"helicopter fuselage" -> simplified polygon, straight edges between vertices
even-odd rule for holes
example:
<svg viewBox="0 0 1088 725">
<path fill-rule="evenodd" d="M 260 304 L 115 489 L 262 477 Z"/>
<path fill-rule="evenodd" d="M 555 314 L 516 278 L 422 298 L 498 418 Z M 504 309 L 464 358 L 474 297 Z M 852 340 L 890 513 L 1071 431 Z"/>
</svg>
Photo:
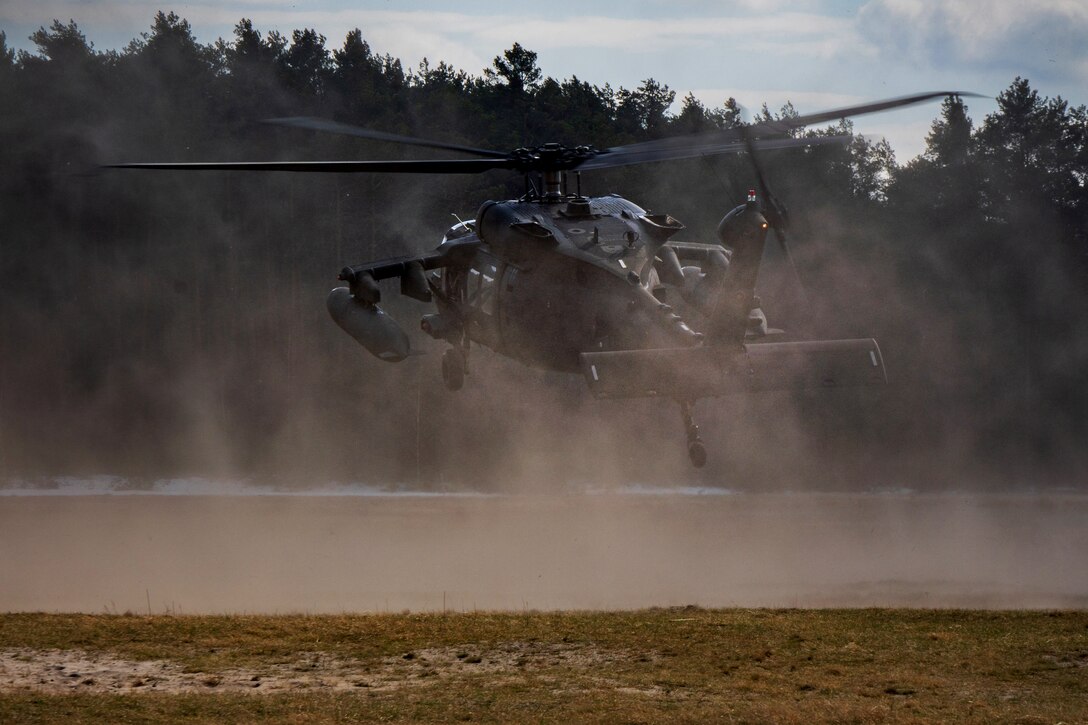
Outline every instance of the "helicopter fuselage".
<svg viewBox="0 0 1088 725">
<path fill-rule="evenodd" d="M 437 313 L 424 315 L 420 325 L 430 336 L 451 343 L 442 358 L 442 378 L 451 392 L 463 386 L 472 341 L 534 366 L 583 374 L 595 397 L 671 396 L 679 403 L 693 465 L 702 466 L 707 457 L 691 409 L 698 398 L 747 391 L 884 383 L 883 363 L 874 340 L 814 341 L 747 345 L 745 340 L 771 334 L 754 292 L 769 225 L 792 266 L 785 236 L 786 212 L 769 191 L 756 151 L 850 142 L 851 135 L 788 135 L 808 125 L 905 106 L 961 92 L 923 93 L 848 107 L 600 149 L 551 143 L 506 152 L 393 134 L 326 119 L 299 117 L 269 119 L 279 125 L 469 154 L 475 158 L 301 161 L 165 162 L 110 164 L 115 168 L 213 171 L 464 174 L 503 169 L 525 174 L 527 194 L 520 200 L 483 203 L 473 222 L 458 222 L 434 251 L 345 267 L 338 278 L 347 284 L 331 290 L 326 303 L 333 320 L 370 353 L 387 362 L 400 362 L 412 353 L 408 336 L 380 306 L 380 280 L 399 278 L 401 294 L 437 305 Z M 684 226 L 668 215 L 653 215 L 619 196 L 586 197 L 566 193 L 566 173 L 736 153 L 747 152 L 768 214 L 764 215 L 754 188 L 745 203 L 726 214 L 717 228 L 718 243 L 672 242 L 669 238 Z M 674 294 L 701 317 L 708 344 L 665 302 Z M 540 188 L 530 180 L 539 173 Z"/>
<path fill-rule="evenodd" d="M 656 217 L 623 198 L 612 196 L 591 199 L 579 197 L 555 201 L 523 201 L 487 202 L 481 207 L 474 222 L 457 225 L 448 233 L 442 244 L 480 242 L 467 265 L 449 265 L 433 276 L 439 313 L 456 323 L 442 328 L 527 364 L 567 372 L 579 372 L 579 354 L 592 351 L 696 346 L 701 337 L 653 293 L 657 282 L 654 256 L 670 235 L 683 227 L 670 217 Z"/>
</svg>

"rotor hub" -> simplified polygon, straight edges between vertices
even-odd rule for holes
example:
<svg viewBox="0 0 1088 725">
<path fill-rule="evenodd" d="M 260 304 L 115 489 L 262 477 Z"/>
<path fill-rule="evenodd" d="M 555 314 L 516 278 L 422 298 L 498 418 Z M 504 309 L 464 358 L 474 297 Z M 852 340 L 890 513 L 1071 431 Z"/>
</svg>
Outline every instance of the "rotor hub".
<svg viewBox="0 0 1088 725">
<path fill-rule="evenodd" d="M 570 148 L 557 143 L 548 143 L 531 149 L 522 147 L 512 152 L 508 158 L 514 164 L 514 168 L 523 173 L 537 172 L 547 174 L 551 172 L 560 172 L 574 169 L 600 152 L 589 146 L 582 146 Z"/>
</svg>

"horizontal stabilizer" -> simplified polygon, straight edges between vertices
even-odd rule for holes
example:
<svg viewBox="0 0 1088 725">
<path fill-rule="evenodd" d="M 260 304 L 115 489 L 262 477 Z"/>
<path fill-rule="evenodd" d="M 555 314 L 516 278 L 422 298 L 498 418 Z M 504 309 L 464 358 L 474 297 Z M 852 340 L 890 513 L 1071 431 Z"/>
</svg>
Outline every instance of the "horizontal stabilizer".
<svg viewBox="0 0 1088 725">
<path fill-rule="evenodd" d="M 735 349 L 710 345 L 704 347 L 584 353 L 580 355 L 582 369 L 593 395 L 598 398 L 665 397 L 686 400 L 740 393 L 790 389 L 847 387 L 885 384 L 886 377 L 880 349 L 874 339 L 749 344 Z"/>
</svg>

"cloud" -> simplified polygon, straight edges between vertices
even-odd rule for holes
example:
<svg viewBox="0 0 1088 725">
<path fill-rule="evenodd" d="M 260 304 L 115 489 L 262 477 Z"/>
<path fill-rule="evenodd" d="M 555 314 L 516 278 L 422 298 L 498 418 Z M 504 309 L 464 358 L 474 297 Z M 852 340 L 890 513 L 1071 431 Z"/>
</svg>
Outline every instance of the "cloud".
<svg viewBox="0 0 1088 725">
<path fill-rule="evenodd" d="M 958 0 L 954 3 L 939 3 L 926 0 L 870 0 L 858 13 L 858 31 L 884 56 L 899 55 L 922 67 L 966 66 L 1005 72 L 1088 79 L 1084 71 L 1088 53 L 1088 5 L 1081 0 Z"/>
<path fill-rule="evenodd" d="M 446 8 L 429 0 L 397 3 L 374 0 L 317 0 L 308 4 L 290 0 L 198 0 L 178 7 L 202 43 L 230 37 L 237 20 L 247 16 L 261 31 L 313 28 L 327 37 L 329 49 L 339 47 L 350 30 L 359 27 L 375 52 L 399 58 L 410 69 L 424 57 L 477 75 L 515 41 L 538 53 L 544 73 L 559 79 L 575 75 L 594 84 L 633 87 L 648 76 L 670 85 L 681 97 L 692 87 L 707 105 L 719 105 L 729 94 L 756 110 L 764 100 L 775 110 L 788 98 L 800 109 L 832 107 L 864 98 L 887 97 L 931 87 L 949 87 L 994 93 L 1017 75 L 1027 76 L 1043 93 L 1067 95 L 1075 104 L 1088 79 L 1088 2 L 1078 0 L 959 0 L 955 4 L 924 0 L 649 0 L 628 8 L 576 4 L 575 0 L 556 0 L 547 6 L 525 7 L 495 2 L 474 2 Z M 6 29 L 10 46 L 33 50 L 25 37 L 53 18 L 74 18 L 97 49 L 120 48 L 150 25 L 159 6 L 150 0 L 0 0 L 0 28 Z"/>
<path fill-rule="evenodd" d="M 817 48 L 832 38 L 852 33 L 849 20 L 809 14 L 785 13 L 777 15 L 764 15 L 747 17 L 713 16 L 704 17 L 644 18 L 597 16 L 557 18 L 499 18 L 479 28 L 475 33 L 477 37 L 503 43 L 512 37 L 526 37 L 534 48 L 581 48 L 646 49 L 653 50 L 695 44 L 708 44 L 728 41 L 745 45 L 752 43 L 772 44 L 781 52 L 795 52 L 795 43 L 805 43 Z"/>
<path fill-rule="evenodd" d="M 248 1 L 188 3 L 178 12 L 191 23 L 199 37 L 211 32 L 222 34 L 244 16 L 252 19 L 257 28 L 285 31 L 296 28 L 314 28 L 336 42 L 357 26 L 378 50 L 408 58 L 438 57 L 471 71 L 479 68 L 480 46 L 492 46 L 498 51 L 517 41 L 535 50 L 566 49 L 637 52 L 726 43 L 763 52 L 828 56 L 853 37 L 852 20 L 813 12 L 784 11 L 743 2 L 724 14 L 720 6 L 688 2 L 667 17 L 637 17 L 629 12 L 589 15 L 575 13 L 529 12 L 482 13 L 471 8 L 460 12 L 439 12 L 428 10 L 380 10 L 337 6 L 306 7 L 280 0 Z M 141 0 L 122 2 L 80 2 L 76 0 L 47 0 L 37 3 L 14 3 L 0 10 L 0 22 L 26 25 L 73 17 L 86 29 L 123 26 L 146 31 L 159 7 Z"/>
</svg>

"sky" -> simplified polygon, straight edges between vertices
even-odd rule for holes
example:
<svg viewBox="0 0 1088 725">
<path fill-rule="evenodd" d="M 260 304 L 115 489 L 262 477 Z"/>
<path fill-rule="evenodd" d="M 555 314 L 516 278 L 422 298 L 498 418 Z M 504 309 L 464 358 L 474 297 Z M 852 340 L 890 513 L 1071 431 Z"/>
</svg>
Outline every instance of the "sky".
<svg viewBox="0 0 1088 725">
<path fill-rule="evenodd" d="M 28 35 L 55 19 L 76 21 L 96 50 L 120 49 L 149 28 L 157 10 L 173 11 L 190 22 L 199 42 L 232 37 L 234 24 L 248 17 L 261 32 L 312 28 L 326 36 L 329 49 L 341 46 L 347 33 L 358 26 L 374 51 L 398 57 L 410 69 L 426 57 L 434 66 L 441 60 L 477 76 L 515 42 L 536 52 L 543 74 L 562 80 L 574 76 L 594 84 L 633 89 L 650 77 L 676 91 L 678 103 L 689 91 L 711 108 L 732 96 L 753 113 L 766 103 L 775 111 L 788 100 L 803 113 L 876 99 L 937 90 L 971 91 L 985 96 L 968 100 L 969 114 L 977 125 L 997 107 L 992 99 L 1020 75 L 1045 97 L 1061 96 L 1075 105 L 1088 104 L 1088 0 L 718 0 L 631 0 L 625 3 L 558 0 L 532 2 L 469 0 L 453 3 L 430 0 L 226 0 L 167 4 L 163 0 L 0 0 L 0 30 L 6 33 L 9 47 L 34 52 Z M 927 106 L 856 119 L 855 130 L 874 138 L 887 137 L 901 164 L 924 150 L 925 137 L 939 109 L 936 101 Z"/>
</svg>

